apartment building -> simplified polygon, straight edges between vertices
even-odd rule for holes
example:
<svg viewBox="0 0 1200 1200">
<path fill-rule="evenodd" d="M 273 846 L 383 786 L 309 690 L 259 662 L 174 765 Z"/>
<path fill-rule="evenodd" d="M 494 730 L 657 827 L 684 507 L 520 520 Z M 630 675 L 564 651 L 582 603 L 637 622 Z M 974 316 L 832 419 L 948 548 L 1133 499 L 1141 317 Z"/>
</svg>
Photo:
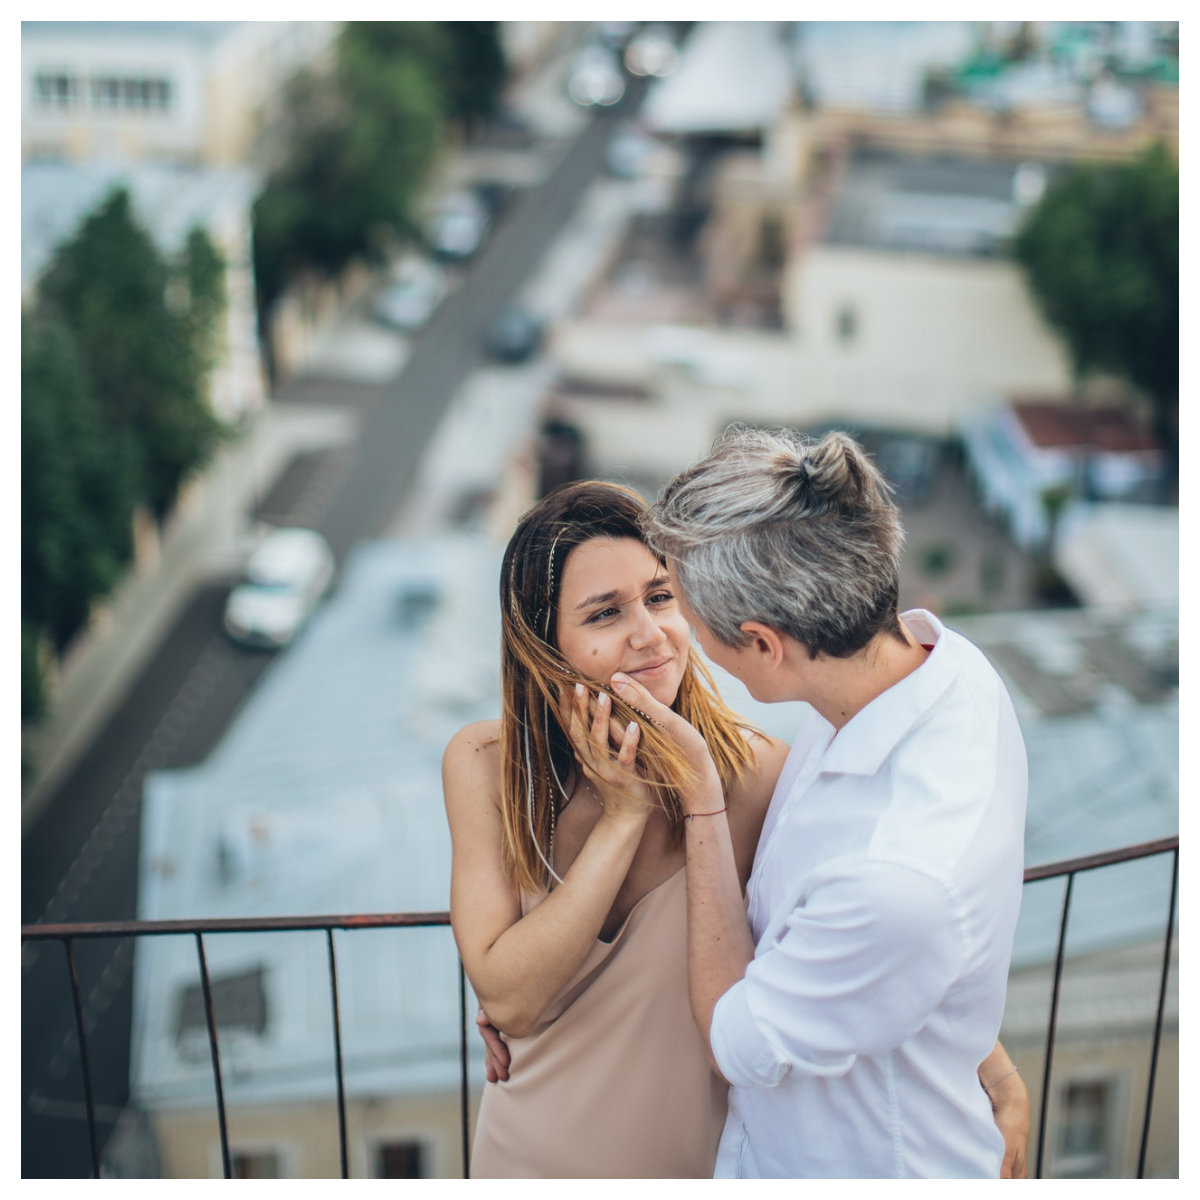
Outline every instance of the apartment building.
<svg viewBox="0 0 1200 1200">
<path fill-rule="evenodd" d="M 22 159 L 152 159 L 217 166 L 247 163 L 261 152 L 260 133 L 289 74 L 326 52 L 339 23 L 324 21 L 24 21 L 21 35 Z"/>
</svg>

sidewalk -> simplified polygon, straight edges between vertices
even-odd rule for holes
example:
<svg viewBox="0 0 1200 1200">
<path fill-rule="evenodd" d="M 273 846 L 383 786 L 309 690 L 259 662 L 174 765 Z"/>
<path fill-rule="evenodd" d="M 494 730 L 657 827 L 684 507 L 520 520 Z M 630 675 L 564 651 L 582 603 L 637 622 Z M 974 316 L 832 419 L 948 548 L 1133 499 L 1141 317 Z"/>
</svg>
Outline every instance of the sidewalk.
<svg viewBox="0 0 1200 1200">
<path fill-rule="evenodd" d="M 159 643 L 193 588 L 202 581 L 238 572 L 255 538 L 250 515 L 258 499 L 297 452 L 339 444 L 353 437 L 354 415 L 342 409 L 297 411 L 267 406 L 239 441 L 225 448 L 211 468 L 186 492 L 163 533 L 157 562 L 127 576 L 91 629 L 78 635 L 62 662 L 51 712 L 41 726 L 22 734 L 22 756 L 30 771 L 22 783 L 22 833 L 28 829 L 55 785 L 59 783 L 88 744 L 100 724 Z"/>
</svg>

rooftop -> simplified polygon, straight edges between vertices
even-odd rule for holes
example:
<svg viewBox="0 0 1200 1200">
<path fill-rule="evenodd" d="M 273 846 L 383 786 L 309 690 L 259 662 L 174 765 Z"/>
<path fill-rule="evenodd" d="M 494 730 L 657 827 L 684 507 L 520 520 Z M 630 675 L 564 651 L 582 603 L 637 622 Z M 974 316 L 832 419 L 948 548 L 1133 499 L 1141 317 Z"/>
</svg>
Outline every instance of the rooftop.
<svg viewBox="0 0 1200 1200">
<path fill-rule="evenodd" d="M 293 646 L 277 658 L 212 756 L 197 767 L 152 774 L 144 792 L 139 915 L 141 919 L 435 911 L 448 906 L 450 848 L 441 794 L 440 759 L 448 739 L 463 724 L 499 713 L 497 578 L 501 548 L 480 534 L 365 543 L 346 562 L 336 592 Z M 1026 862 L 1043 863 L 1165 836 L 1178 830 L 1178 610 L 1131 619 L 1088 612 L 1022 612 L 950 622 L 988 653 L 1010 685 L 1027 742 L 1031 777 Z M 457 969 L 454 943 L 445 929 L 339 934 L 338 955 L 347 1094 L 449 1092 L 457 1086 Z M 333 1086 L 325 949 L 312 935 L 260 934 L 210 939 L 209 970 L 243 1013 L 229 1041 L 228 1097 L 232 1103 L 328 1097 Z M 143 941 L 136 959 L 133 1088 L 140 1103 L 157 1108 L 211 1103 L 211 1079 L 202 1032 L 194 1020 L 195 950 L 186 938 Z M 1165 903 L 1159 862 L 1124 865 L 1121 886 L 1081 884 L 1071 934 L 1071 952 L 1115 948 L 1159 935 Z M 1059 893 L 1049 883 L 1026 890 L 1016 963 L 1044 962 L 1056 945 Z M 732 706 L 776 736 L 792 741 L 808 710 L 803 704 L 759 705 L 730 677 L 717 670 L 718 685 Z"/>
<path fill-rule="evenodd" d="M 1044 610 L 955 619 L 948 622 L 982 649 L 1005 680 L 1014 701 L 1027 746 L 1030 786 L 1026 828 L 1026 865 L 1035 865 L 1113 849 L 1179 833 L 1178 609 L 1168 605 L 1160 610 L 1132 615 L 1094 610 Z M 1162 937 L 1171 867 L 1156 858 L 1101 870 L 1080 879 L 1074 903 L 1068 952 L 1081 955 Z M 1014 954 L 1015 967 L 1045 961 L 1054 954 L 1063 885 L 1047 883 L 1026 887 Z"/>
<path fill-rule="evenodd" d="M 681 62 L 674 73 L 655 83 L 643 106 L 641 117 L 650 129 L 663 134 L 759 133 L 772 124 L 793 88 L 784 23 L 756 21 L 698 22 L 681 50 Z"/>
<path fill-rule="evenodd" d="M 898 158 L 882 152 L 859 151 L 849 163 L 839 183 L 824 240 L 829 243 L 899 250 L 915 250 L 959 254 L 987 254 L 996 252 L 1014 232 L 1021 212 L 1020 197 L 1028 171 L 1022 164 L 991 161 Z"/>
<path fill-rule="evenodd" d="M 245 23 L 236 21 L 22 21 L 21 26 L 22 40 L 54 40 L 63 41 L 76 38 L 103 39 L 110 42 L 157 41 L 171 41 L 188 40 L 203 45 L 213 44 Z"/>
<path fill-rule="evenodd" d="M 1034 446 L 1045 449 L 1098 450 L 1108 452 L 1161 451 L 1162 447 L 1158 439 L 1137 424 L 1126 409 L 1085 407 L 1050 399 L 1014 398 L 1012 409 L 1026 436 Z"/>
</svg>

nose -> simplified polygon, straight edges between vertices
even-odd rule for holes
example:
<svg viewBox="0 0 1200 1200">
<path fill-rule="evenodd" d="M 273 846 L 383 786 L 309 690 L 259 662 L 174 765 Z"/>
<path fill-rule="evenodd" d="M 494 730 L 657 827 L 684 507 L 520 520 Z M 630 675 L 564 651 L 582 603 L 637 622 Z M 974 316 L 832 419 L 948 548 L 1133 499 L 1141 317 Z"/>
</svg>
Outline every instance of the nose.
<svg viewBox="0 0 1200 1200">
<path fill-rule="evenodd" d="M 638 605 L 637 614 L 631 628 L 630 637 L 630 643 L 632 648 L 640 650 L 656 646 L 663 640 L 664 635 L 653 613 L 643 605 Z"/>
</svg>

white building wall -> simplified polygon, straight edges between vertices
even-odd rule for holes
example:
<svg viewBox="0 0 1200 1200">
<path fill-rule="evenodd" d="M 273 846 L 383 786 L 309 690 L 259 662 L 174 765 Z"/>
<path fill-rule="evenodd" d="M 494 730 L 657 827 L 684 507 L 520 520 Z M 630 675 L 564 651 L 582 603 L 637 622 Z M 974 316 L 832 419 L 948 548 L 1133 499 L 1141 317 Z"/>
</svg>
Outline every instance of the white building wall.
<svg viewBox="0 0 1200 1200">
<path fill-rule="evenodd" d="M 129 22 L 121 29 L 98 29 L 96 22 L 24 23 L 22 30 L 22 152 L 24 157 L 137 159 L 154 158 L 225 165 L 249 161 L 254 152 L 260 120 L 289 75 L 327 50 L 341 23 L 326 21 L 227 22 L 225 29 L 197 28 L 199 22 Z M 163 80 L 170 86 L 170 102 L 165 108 L 101 107 L 93 99 L 91 81 L 103 76 Z M 73 101 L 65 106 L 38 103 L 37 76 L 42 74 L 69 76 L 77 84 Z"/>
<path fill-rule="evenodd" d="M 139 158 L 149 156 L 190 159 L 198 154 L 203 136 L 207 48 L 191 39 L 131 33 L 120 38 L 87 34 L 22 32 L 22 146 L 24 154 L 56 153 L 65 157 Z M 91 93 L 92 80 L 105 76 L 165 80 L 170 88 L 170 101 L 166 110 L 98 107 Z M 40 105 L 36 97 L 36 78 L 40 73 L 68 75 L 77 82 L 74 102 L 64 107 Z"/>
<path fill-rule="evenodd" d="M 1037 313 L 1015 265 L 1006 260 L 951 258 L 819 245 L 792 264 L 784 289 L 787 320 L 797 333 L 802 375 L 798 382 L 810 404 L 859 420 L 943 435 L 950 432 L 958 418 L 996 396 L 1021 392 L 1063 393 L 1071 389 L 1070 365 L 1063 349 Z M 855 331 L 845 338 L 839 335 L 839 318 L 846 311 Z"/>
</svg>

